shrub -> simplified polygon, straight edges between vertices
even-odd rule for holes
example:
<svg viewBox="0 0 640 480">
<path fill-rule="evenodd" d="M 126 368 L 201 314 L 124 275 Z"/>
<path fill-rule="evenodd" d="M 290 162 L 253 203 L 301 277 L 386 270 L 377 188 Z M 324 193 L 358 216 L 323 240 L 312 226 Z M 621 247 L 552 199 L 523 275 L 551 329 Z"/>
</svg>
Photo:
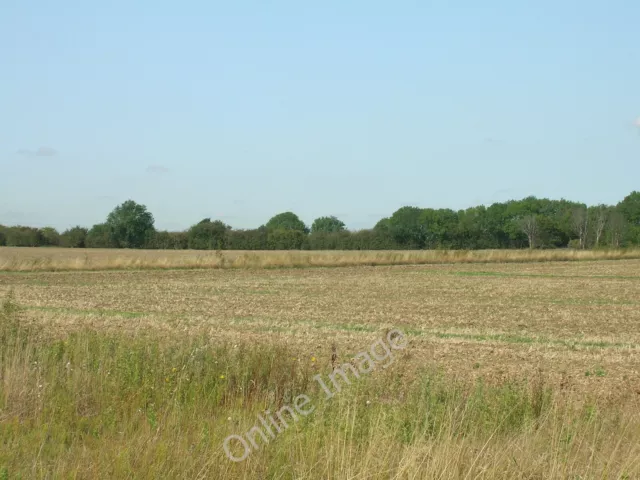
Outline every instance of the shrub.
<svg viewBox="0 0 640 480">
<path fill-rule="evenodd" d="M 227 232 L 231 227 L 218 220 L 212 222 L 208 217 L 190 228 L 187 234 L 188 242 L 188 248 L 193 249 L 209 250 L 214 249 L 218 250 L 226 248 Z"/>
<path fill-rule="evenodd" d="M 112 248 L 117 247 L 117 243 L 112 238 L 109 227 L 105 224 L 96 224 L 87 233 L 85 241 L 85 246 L 89 248 Z"/>
<path fill-rule="evenodd" d="M 79 226 L 76 226 L 65 231 L 61 234 L 60 238 L 60 242 L 61 246 L 71 248 L 84 248 L 88 231 L 87 229 Z"/>
</svg>

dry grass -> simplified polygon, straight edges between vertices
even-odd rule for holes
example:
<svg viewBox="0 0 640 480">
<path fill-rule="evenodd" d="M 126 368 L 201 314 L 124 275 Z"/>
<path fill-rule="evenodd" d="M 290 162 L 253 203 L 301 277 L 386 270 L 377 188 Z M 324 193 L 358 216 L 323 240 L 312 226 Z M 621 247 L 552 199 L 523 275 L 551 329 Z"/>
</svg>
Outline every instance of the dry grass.
<svg viewBox="0 0 640 480">
<path fill-rule="evenodd" d="M 54 271 L 77 270 L 207 268 L 266 268 L 412 265 L 448 263 L 489 263 L 610 260 L 640 259 L 640 249 L 607 250 L 470 250 L 384 251 L 225 251 L 157 250 L 79 249 L 0 247 L 0 271 Z"/>
<path fill-rule="evenodd" d="M 0 273 L 0 297 L 14 291 L 21 325 L 43 328 L 20 348 L 3 346 L 0 391 L 0 477 L 20 472 L 23 478 L 280 478 L 295 479 L 520 478 L 640 478 L 640 266 L 640 260 L 587 261 L 578 262 L 483 263 L 301 269 L 230 269 L 91 271 Z M 319 404 L 314 416 L 292 428 L 239 465 L 225 459 L 221 441 L 230 433 L 243 433 L 256 422 L 256 413 L 286 402 L 293 393 L 317 394 L 308 377 L 330 370 L 333 343 L 341 363 L 365 348 L 392 326 L 408 333 L 410 345 L 388 370 L 378 372 L 331 402 Z M 192 386 L 197 374 L 201 388 Z"/>
</svg>

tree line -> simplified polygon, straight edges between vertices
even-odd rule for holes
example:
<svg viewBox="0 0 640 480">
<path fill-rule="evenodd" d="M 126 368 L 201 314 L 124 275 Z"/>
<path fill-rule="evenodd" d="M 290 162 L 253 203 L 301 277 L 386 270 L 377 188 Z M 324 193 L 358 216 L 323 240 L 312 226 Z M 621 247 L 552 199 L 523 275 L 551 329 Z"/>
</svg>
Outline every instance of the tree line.
<svg viewBox="0 0 640 480">
<path fill-rule="evenodd" d="M 114 208 L 104 222 L 88 228 L 77 226 L 60 233 L 52 227 L 0 226 L 0 246 L 55 246 L 75 248 L 120 248 L 234 250 L 375 250 L 398 249 L 497 249 L 520 248 L 616 248 L 640 245 L 640 192 L 634 191 L 616 205 L 600 205 L 592 206 L 570 201 L 531 197 L 461 210 L 420 208 L 409 206 L 401 207 L 389 217 L 383 218 L 371 229 L 351 231 L 335 216 L 318 217 L 309 228 L 294 212 L 282 212 L 257 229 L 235 229 L 219 220 L 205 218 L 184 231 L 165 231 L 154 228 L 154 217 L 145 206 L 129 200 Z"/>
</svg>

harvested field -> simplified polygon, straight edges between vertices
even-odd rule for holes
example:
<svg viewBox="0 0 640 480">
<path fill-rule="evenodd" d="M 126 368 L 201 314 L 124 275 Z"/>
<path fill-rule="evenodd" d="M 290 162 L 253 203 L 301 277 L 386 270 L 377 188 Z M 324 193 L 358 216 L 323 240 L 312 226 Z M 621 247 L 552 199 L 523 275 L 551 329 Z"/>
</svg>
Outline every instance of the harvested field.
<svg viewBox="0 0 640 480">
<path fill-rule="evenodd" d="M 390 368 L 357 393 L 347 394 L 337 407 L 315 413 L 314 423 L 297 427 L 238 465 L 226 460 L 220 445 L 224 436 L 251 428 L 258 410 L 269 406 L 269 400 L 224 403 L 177 411 L 170 405 L 163 414 L 164 431 L 142 426 L 121 437 L 101 424 L 105 434 L 68 439 L 67 449 L 46 451 L 37 459 L 29 457 L 29 447 L 41 443 L 45 419 L 21 412 L 8 399 L 21 397 L 6 370 L 0 421 L 13 425 L 10 440 L 20 461 L 0 454 L 0 464 L 41 479 L 53 472 L 65 477 L 77 470 L 81 478 L 130 476 L 150 478 L 167 468 L 178 478 L 434 478 L 637 478 L 640 473 L 640 329 L 640 260 L 509 263 L 463 263 L 364 267 L 253 269 L 166 269 L 106 271 L 0 272 L 0 298 L 13 292 L 23 324 L 42 326 L 48 338 L 66 340 L 76 332 L 91 331 L 133 341 L 191 345 L 202 340 L 216 348 L 278 349 L 281 363 L 288 361 L 308 374 L 331 371 L 333 347 L 340 363 L 345 362 L 394 327 L 406 333 L 410 343 Z M 479 380 L 489 389 L 540 382 L 553 398 L 544 419 L 498 436 L 497 424 L 468 437 L 447 430 L 454 422 L 456 406 L 435 436 L 404 444 L 394 441 L 395 429 L 352 435 L 362 420 L 357 406 L 365 397 L 386 420 L 399 415 L 424 415 L 418 404 L 404 405 L 413 385 L 420 384 L 426 369 L 452 388 L 473 389 Z M 216 431 L 203 447 L 195 441 L 208 418 Z M 73 431 L 87 412 L 74 414 L 59 428 Z M 85 407 L 95 415 L 113 405 L 106 399 Z M 110 464 L 107 453 L 125 455 L 116 466 Z M 584 412 L 603 412 L 585 421 Z M 106 447 L 107 442 L 118 438 L 119 447 Z M 156 464 L 159 451 L 165 452 L 164 463 Z M 230 377 L 236 367 L 229 365 L 223 374 Z M 267 397 L 282 392 L 265 387 Z M 325 423 L 334 418 L 336 431 Z M 18 428 L 17 418 L 28 419 Z"/>
<path fill-rule="evenodd" d="M 336 342 L 341 352 L 352 353 L 387 328 L 401 328 L 411 336 L 415 366 L 435 361 L 452 374 L 498 378 L 507 375 L 527 376 L 540 367 L 559 378 L 564 374 L 581 393 L 626 394 L 640 390 L 640 260 L 569 263 L 487 264 L 260 270 L 201 270 L 0 274 L 0 296 L 12 289 L 29 318 L 65 331 L 87 326 L 119 332 L 137 332 L 155 329 L 169 336 L 181 332 L 193 335 L 204 333 L 218 340 L 246 339 L 283 343 L 311 356 L 329 360 L 331 342 Z M 586 372 L 601 368 L 607 375 L 591 378 Z"/>
</svg>

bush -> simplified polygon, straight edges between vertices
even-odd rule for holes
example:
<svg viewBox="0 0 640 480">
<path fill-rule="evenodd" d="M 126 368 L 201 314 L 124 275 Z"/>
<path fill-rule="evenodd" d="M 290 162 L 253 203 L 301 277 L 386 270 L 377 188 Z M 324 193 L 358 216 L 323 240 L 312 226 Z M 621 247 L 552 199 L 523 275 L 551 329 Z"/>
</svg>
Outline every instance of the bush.
<svg viewBox="0 0 640 480">
<path fill-rule="evenodd" d="M 6 228 L 5 232 L 6 238 L 6 245 L 9 246 L 32 247 L 41 246 L 44 242 L 41 233 L 38 229 L 30 227 L 20 226 Z"/>
<path fill-rule="evenodd" d="M 227 232 L 231 228 L 222 222 L 217 220 L 212 222 L 208 217 L 190 228 L 187 235 L 188 239 L 188 248 L 192 249 L 209 250 L 213 249 L 218 250 L 226 248 L 227 236 Z"/>
<path fill-rule="evenodd" d="M 306 236 L 305 232 L 297 230 L 292 230 L 276 229 L 267 233 L 267 244 L 269 249 L 274 250 L 301 250 Z"/>
<path fill-rule="evenodd" d="M 71 248 L 84 248 L 86 245 L 86 238 L 88 233 L 88 229 L 78 226 L 72 228 L 65 231 L 61 234 L 60 241 L 61 246 Z"/>
<path fill-rule="evenodd" d="M 42 240 L 42 245 L 47 246 L 59 246 L 61 240 L 60 235 L 56 229 L 51 227 L 45 227 L 40 230 L 40 236 Z"/>
<path fill-rule="evenodd" d="M 568 243 L 568 248 L 573 249 L 580 249 L 580 243 L 579 239 L 571 239 Z"/>
<path fill-rule="evenodd" d="M 170 249 L 179 250 L 188 248 L 188 237 L 186 232 L 179 232 L 157 231 L 151 236 L 146 247 L 152 249 Z"/>
<path fill-rule="evenodd" d="M 227 248 L 231 250 L 268 250 L 267 240 L 268 236 L 267 229 L 263 227 L 258 229 L 238 230 L 231 230 L 227 231 Z"/>
<path fill-rule="evenodd" d="M 105 224 L 96 224 L 87 233 L 85 241 L 85 246 L 88 248 L 114 248 L 118 246 L 112 238 L 109 227 Z"/>
</svg>

